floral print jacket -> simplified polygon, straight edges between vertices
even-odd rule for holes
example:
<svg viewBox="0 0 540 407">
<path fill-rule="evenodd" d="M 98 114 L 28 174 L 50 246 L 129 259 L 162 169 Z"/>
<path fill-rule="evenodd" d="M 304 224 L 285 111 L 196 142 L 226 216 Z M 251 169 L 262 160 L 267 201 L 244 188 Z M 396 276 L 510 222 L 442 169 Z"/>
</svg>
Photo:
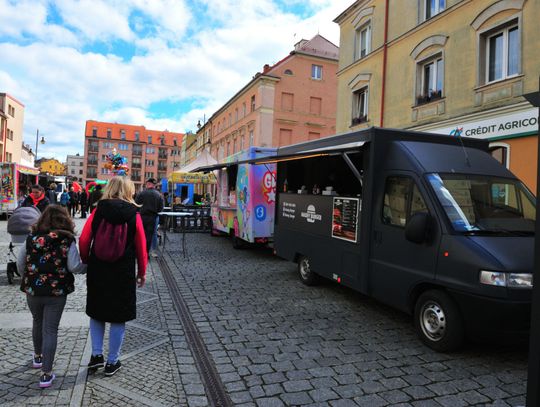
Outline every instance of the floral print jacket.
<svg viewBox="0 0 540 407">
<path fill-rule="evenodd" d="M 47 234 L 31 234 L 26 241 L 26 258 L 24 274 L 21 283 L 21 291 L 33 296 L 61 296 L 66 295 L 74 291 L 74 277 L 67 267 L 67 262 L 69 249 L 74 239 L 72 236 L 51 232 Z"/>
</svg>

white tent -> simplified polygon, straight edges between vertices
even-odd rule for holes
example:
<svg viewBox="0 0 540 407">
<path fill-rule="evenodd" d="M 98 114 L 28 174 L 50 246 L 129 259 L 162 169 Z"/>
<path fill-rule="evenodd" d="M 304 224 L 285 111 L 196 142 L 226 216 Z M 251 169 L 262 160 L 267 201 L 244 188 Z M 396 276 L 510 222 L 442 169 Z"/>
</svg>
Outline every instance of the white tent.
<svg viewBox="0 0 540 407">
<path fill-rule="evenodd" d="M 198 155 L 196 159 L 189 163 L 185 166 L 176 171 L 180 172 L 189 172 L 197 168 L 216 164 L 217 162 L 210 154 L 207 149 L 203 149 L 201 153 Z"/>
</svg>

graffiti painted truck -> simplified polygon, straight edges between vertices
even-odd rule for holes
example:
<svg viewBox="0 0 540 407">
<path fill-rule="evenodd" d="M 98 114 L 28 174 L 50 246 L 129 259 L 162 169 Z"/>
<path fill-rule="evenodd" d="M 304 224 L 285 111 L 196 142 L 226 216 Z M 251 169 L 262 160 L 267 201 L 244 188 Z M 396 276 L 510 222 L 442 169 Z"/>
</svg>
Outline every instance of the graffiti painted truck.
<svg viewBox="0 0 540 407">
<path fill-rule="evenodd" d="M 457 348 L 467 336 L 485 340 L 525 337 L 530 325 L 535 221 L 535 198 L 522 182 L 490 155 L 487 141 L 397 130 L 371 128 L 365 130 L 280 148 L 276 157 L 265 160 L 277 162 L 277 192 L 274 246 L 277 255 L 297 263 L 300 280 L 310 285 L 323 277 L 356 290 L 413 315 L 416 329 L 422 341 L 433 349 L 447 351 Z"/>
<path fill-rule="evenodd" d="M 273 233 L 276 189 L 275 184 L 276 175 L 275 164 L 268 164 L 254 165 L 244 162 L 253 159 L 273 155 L 277 152 L 275 148 L 250 147 L 228 158 L 227 162 L 197 169 L 206 171 L 217 170 L 217 192 L 211 206 L 212 228 L 212 235 L 223 233 L 231 235 L 234 248 L 241 248 L 250 243 L 267 243 L 273 239 Z"/>
<path fill-rule="evenodd" d="M 38 183 L 38 178 L 39 170 L 35 168 L 23 166 L 15 163 L 0 163 L 1 184 L 0 187 L 0 202 L 1 206 L 0 213 L 10 214 L 17 208 L 18 202 L 24 195 L 30 192 L 30 187 L 33 185 Z"/>
</svg>

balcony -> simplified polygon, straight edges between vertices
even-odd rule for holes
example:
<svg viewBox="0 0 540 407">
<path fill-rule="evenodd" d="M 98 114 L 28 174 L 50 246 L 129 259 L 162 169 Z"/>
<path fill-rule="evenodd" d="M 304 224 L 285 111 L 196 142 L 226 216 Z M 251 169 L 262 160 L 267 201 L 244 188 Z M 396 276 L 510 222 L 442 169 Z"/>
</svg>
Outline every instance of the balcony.
<svg viewBox="0 0 540 407">
<path fill-rule="evenodd" d="M 140 182 L 141 180 L 141 176 L 136 174 L 132 174 L 131 176 L 131 180 L 135 182 Z"/>
<path fill-rule="evenodd" d="M 88 171 L 87 174 L 87 178 L 97 178 L 97 172 L 92 172 Z"/>
<path fill-rule="evenodd" d="M 99 151 L 99 147 L 97 146 L 93 146 L 91 145 L 88 147 L 88 151 L 91 152 L 97 152 Z"/>
<path fill-rule="evenodd" d="M 167 166 L 165 165 L 159 165 L 158 163 L 158 171 L 167 171 Z"/>
<path fill-rule="evenodd" d="M 141 169 L 141 163 L 132 163 L 132 168 Z"/>
<path fill-rule="evenodd" d="M 90 160 L 90 158 L 87 162 L 87 165 L 92 166 L 97 166 L 98 162 L 97 160 Z"/>
<path fill-rule="evenodd" d="M 142 156 L 142 149 L 134 149 L 132 153 L 132 156 Z"/>
<path fill-rule="evenodd" d="M 161 151 L 158 155 L 158 159 L 162 159 L 166 160 L 168 157 L 166 153 L 161 153 Z"/>
</svg>

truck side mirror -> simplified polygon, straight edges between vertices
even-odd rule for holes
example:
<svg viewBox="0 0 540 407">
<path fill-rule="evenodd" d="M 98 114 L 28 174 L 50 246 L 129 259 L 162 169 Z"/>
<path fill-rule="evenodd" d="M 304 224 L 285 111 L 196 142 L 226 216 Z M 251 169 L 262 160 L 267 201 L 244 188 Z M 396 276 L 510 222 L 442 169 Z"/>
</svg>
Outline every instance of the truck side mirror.
<svg viewBox="0 0 540 407">
<path fill-rule="evenodd" d="M 406 239 L 414 243 L 420 244 L 424 242 L 428 239 L 428 231 L 430 219 L 430 215 L 425 212 L 417 212 L 410 217 L 406 225 L 405 230 L 405 235 Z"/>
</svg>

